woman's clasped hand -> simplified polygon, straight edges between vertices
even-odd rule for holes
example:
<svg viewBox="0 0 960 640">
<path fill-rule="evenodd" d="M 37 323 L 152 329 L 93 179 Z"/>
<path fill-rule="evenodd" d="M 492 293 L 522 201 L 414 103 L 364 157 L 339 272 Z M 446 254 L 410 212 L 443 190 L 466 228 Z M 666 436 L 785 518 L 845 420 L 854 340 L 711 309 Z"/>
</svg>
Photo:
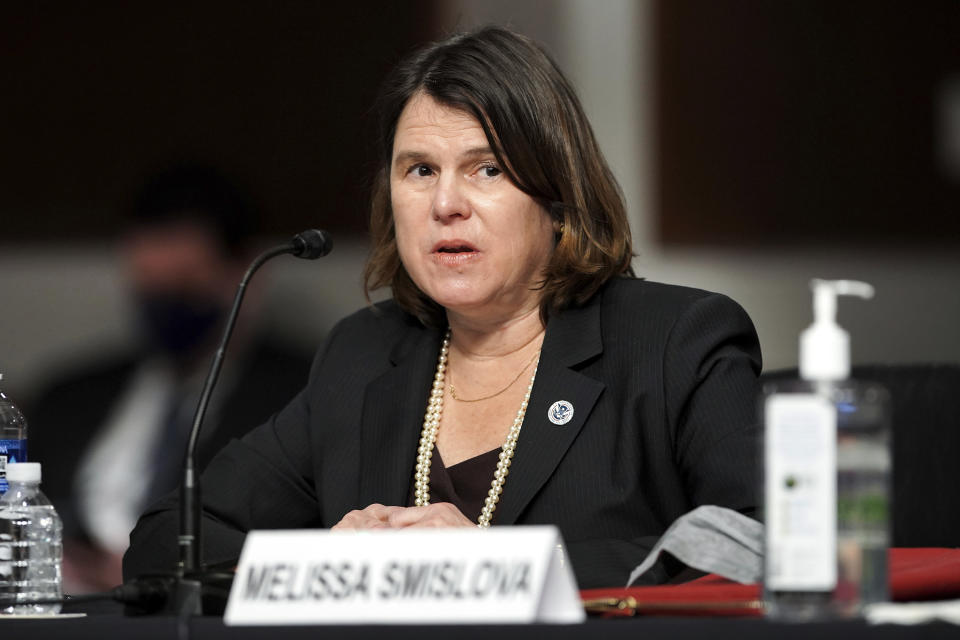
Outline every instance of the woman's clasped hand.
<svg viewBox="0 0 960 640">
<path fill-rule="evenodd" d="M 411 526 L 424 527 L 451 527 L 476 526 L 476 523 L 470 521 L 451 503 L 440 503 L 412 507 L 386 506 L 375 503 L 363 509 L 351 511 L 344 516 L 342 520 L 332 527 L 333 530 L 406 528 Z"/>
</svg>

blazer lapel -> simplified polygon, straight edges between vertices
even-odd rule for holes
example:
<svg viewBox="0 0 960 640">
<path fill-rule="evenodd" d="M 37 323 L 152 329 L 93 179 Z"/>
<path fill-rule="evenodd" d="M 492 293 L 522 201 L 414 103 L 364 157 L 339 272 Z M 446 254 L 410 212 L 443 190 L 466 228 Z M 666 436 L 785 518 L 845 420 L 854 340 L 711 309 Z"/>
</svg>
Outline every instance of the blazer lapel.
<svg viewBox="0 0 960 640">
<path fill-rule="evenodd" d="M 513 524 L 527 505 L 551 475 L 587 420 L 605 385 L 570 368 L 602 353 L 602 339 L 600 325 L 600 294 L 594 297 L 589 306 L 565 311 L 549 320 L 536 378 L 514 457 L 500 502 L 494 513 L 492 525 Z M 548 411 L 554 402 L 563 400 L 573 406 L 574 412 L 571 421 L 562 425 L 553 424 L 548 418 Z"/>
<path fill-rule="evenodd" d="M 368 384 L 365 393 L 360 438 L 360 480 L 359 503 L 361 508 L 375 502 L 391 505 L 405 505 L 410 489 L 419 437 L 442 338 L 439 332 L 416 327 L 406 332 L 396 344 L 390 356 L 392 368 Z"/>
</svg>

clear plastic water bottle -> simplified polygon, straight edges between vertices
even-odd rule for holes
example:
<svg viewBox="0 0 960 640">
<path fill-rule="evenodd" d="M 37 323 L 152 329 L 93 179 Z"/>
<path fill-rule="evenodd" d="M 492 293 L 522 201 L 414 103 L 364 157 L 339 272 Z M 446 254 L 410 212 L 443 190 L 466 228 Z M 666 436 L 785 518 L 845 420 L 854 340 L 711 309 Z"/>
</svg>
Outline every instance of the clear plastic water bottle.
<svg viewBox="0 0 960 640">
<path fill-rule="evenodd" d="M 0 496 L 7 491 L 7 484 L 5 468 L 8 463 L 27 461 L 27 423 L 20 411 L 0 389 Z M 4 377 L 0 373 L 0 383 Z"/>
<path fill-rule="evenodd" d="M 8 491 L 0 500 L 0 612 L 7 614 L 57 614 L 61 608 L 61 604 L 27 604 L 39 600 L 62 599 L 62 523 L 53 506 L 40 490 L 41 468 L 40 463 L 14 463 L 7 466 Z"/>
</svg>

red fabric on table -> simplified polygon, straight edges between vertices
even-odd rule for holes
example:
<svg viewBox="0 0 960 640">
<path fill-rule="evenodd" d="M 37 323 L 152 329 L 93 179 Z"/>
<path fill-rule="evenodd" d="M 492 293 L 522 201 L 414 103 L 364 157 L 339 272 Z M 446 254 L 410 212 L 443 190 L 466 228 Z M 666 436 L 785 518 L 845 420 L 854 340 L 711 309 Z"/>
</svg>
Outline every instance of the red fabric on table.
<svg viewBox="0 0 960 640">
<path fill-rule="evenodd" d="M 762 616 L 762 611 L 747 604 L 760 599 L 761 589 L 757 584 L 740 584 L 714 574 L 710 574 L 684 584 L 635 587 L 612 589 L 607 588 L 583 590 L 579 593 L 584 601 L 612 598 L 624 600 L 632 598 L 638 603 L 635 612 L 629 608 L 618 610 L 607 610 L 603 615 L 611 617 L 638 615 L 730 616 Z M 742 606 L 735 605 L 742 602 Z"/>
<path fill-rule="evenodd" d="M 940 600 L 960 597 L 960 549 L 946 548 L 892 548 L 889 555 L 890 589 L 892 600 L 902 602 L 911 601 Z"/>
<path fill-rule="evenodd" d="M 580 592 L 583 600 L 610 598 L 623 599 L 633 597 L 638 605 L 638 614 L 662 615 L 667 614 L 729 616 L 760 616 L 763 612 L 754 605 L 761 597 L 761 590 L 758 584 L 742 585 L 714 574 L 710 574 L 684 584 L 641 587 L 589 589 Z M 891 599 L 897 601 L 940 600 L 960 597 L 960 549 L 936 548 L 898 548 L 889 550 L 889 578 Z M 628 610 L 606 612 L 612 616 L 634 614 Z"/>
</svg>

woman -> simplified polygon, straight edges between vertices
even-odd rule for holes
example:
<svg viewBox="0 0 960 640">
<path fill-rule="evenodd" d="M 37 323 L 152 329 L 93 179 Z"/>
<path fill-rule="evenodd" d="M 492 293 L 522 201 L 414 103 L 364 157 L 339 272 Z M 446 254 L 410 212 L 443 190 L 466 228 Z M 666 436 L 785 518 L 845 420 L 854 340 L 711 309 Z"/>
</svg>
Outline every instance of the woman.
<svg viewBox="0 0 960 640">
<path fill-rule="evenodd" d="M 224 449 L 204 473 L 205 557 L 210 564 L 236 559 L 247 531 L 253 528 L 462 526 L 553 523 L 561 529 L 580 587 L 620 585 L 674 518 L 703 503 L 749 511 L 754 505 L 754 437 L 751 427 L 760 349 L 750 320 L 736 304 L 719 295 L 632 279 L 630 241 L 623 200 L 571 87 L 550 59 L 528 39 L 498 28 L 488 28 L 431 46 L 404 61 L 387 81 L 379 106 L 383 157 L 372 205 L 373 251 L 365 272 L 367 289 L 390 285 L 394 300 L 360 311 L 337 325 L 316 358 L 306 388 L 272 420 Z M 166 501 L 146 513 L 132 534 L 125 575 L 172 568 L 175 561 L 175 506 Z M 668 579 L 662 566 L 649 579 Z"/>
</svg>

